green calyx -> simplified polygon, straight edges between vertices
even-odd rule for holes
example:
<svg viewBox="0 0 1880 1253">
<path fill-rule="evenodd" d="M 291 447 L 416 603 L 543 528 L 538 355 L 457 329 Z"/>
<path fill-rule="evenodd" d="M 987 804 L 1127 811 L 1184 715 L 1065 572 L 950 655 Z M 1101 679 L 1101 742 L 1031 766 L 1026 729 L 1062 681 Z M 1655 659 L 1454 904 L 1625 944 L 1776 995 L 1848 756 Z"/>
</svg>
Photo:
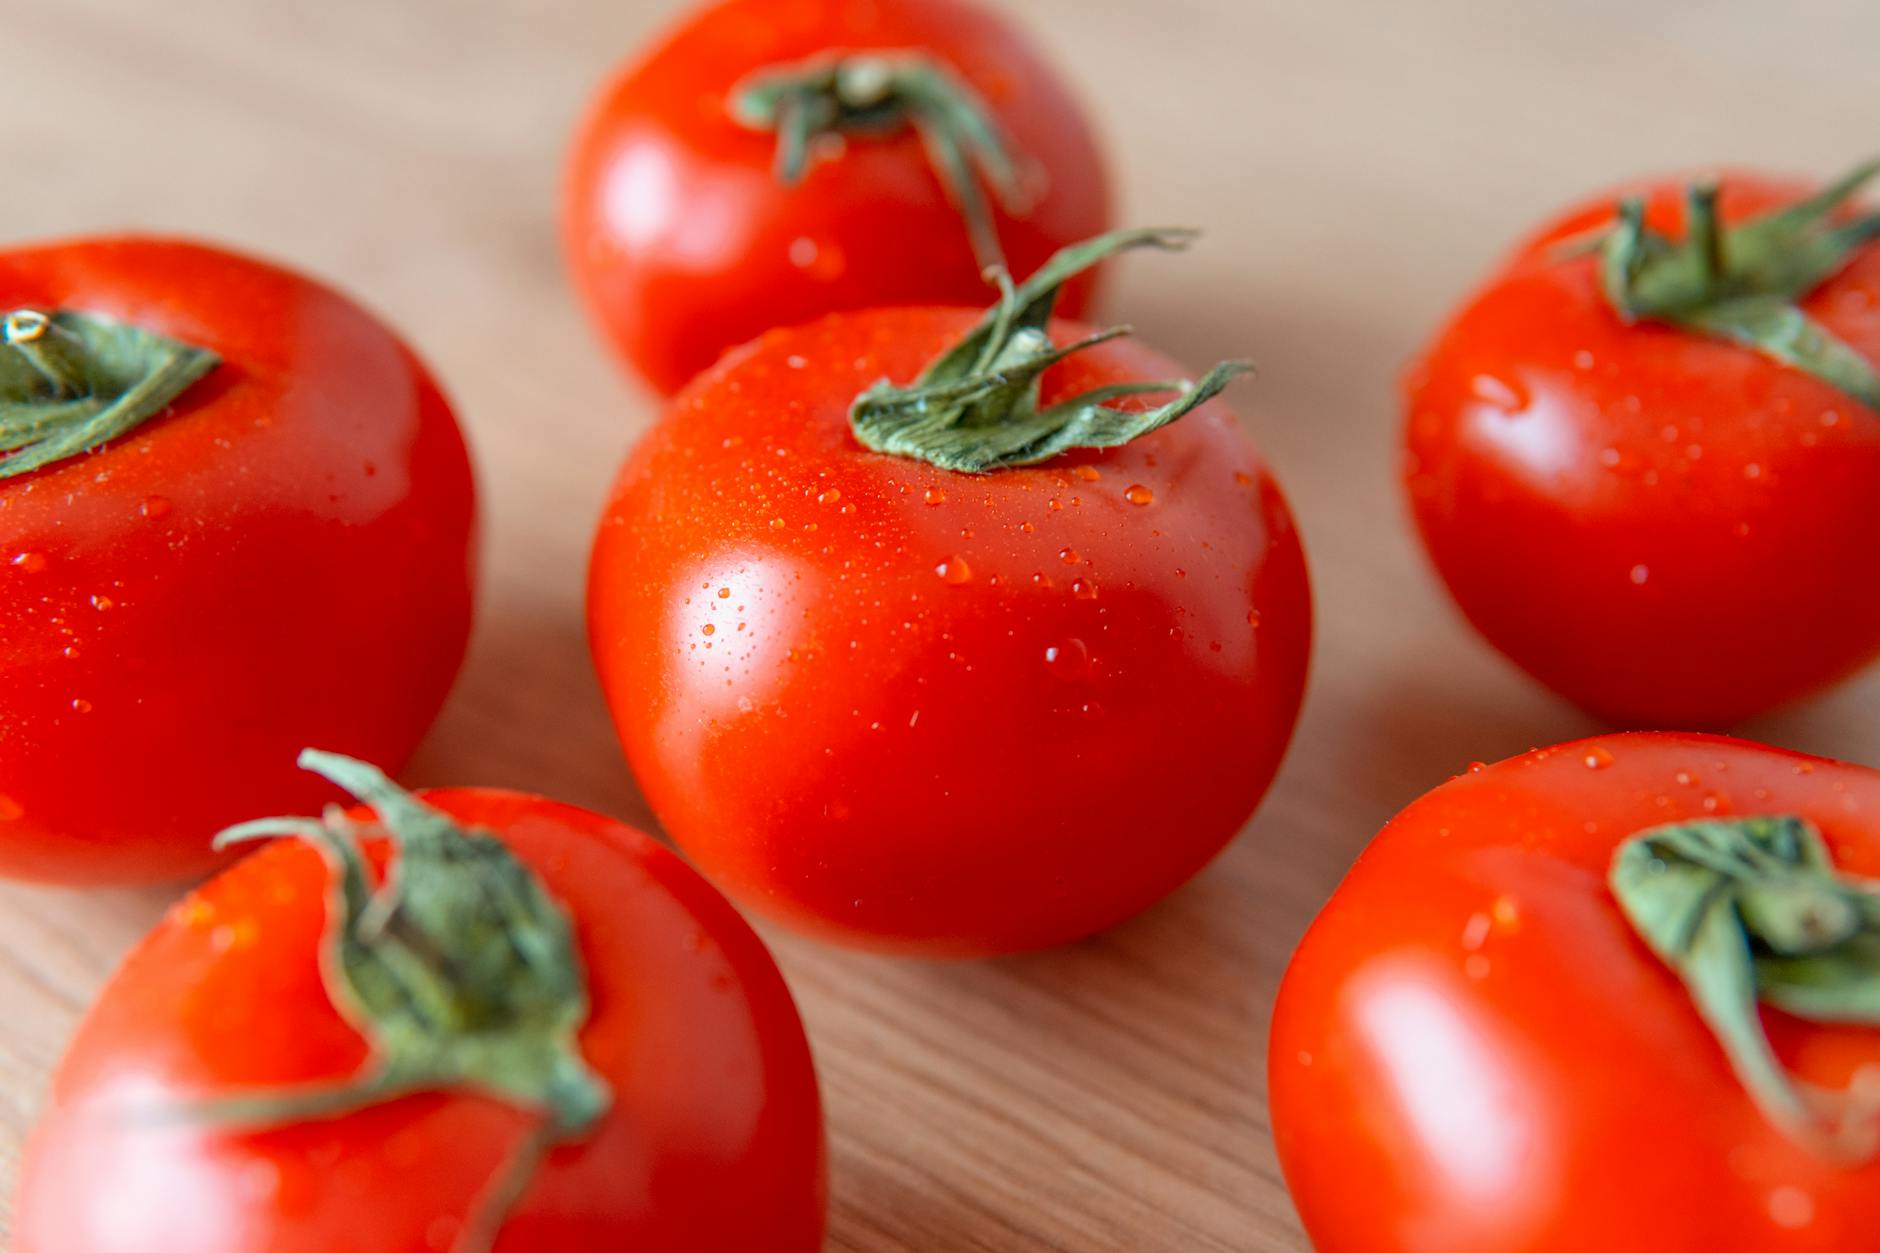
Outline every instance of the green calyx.
<svg viewBox="0 0 1880 1253">
<path fill-rule="evenodd" d="M 1172 229 L 1137 229 L 1111 233 L 1061 250 L 1016 288 L 1001 269 L 993 272 L 1001 297 L 972 330 L 905 387 L 882 379 L 857 396 L 850 409 L 851 427 L 858 441 L 872 451 L 921 460 L 950 471 L 976 473 L 1043 462 L 1070 448 L 1116 447 L 1179 419 L 1219 393 L 1233 377 L 1252 369 L 1246 362 L 1221 362 L 1200 379 L 1121 383 L 1100 387 L 1040 408 L 1041 377 L 1049 367 L 1078 352 L 1129 333 L 1126 327 L 1108 329 L 1061 348 L 1053 345 L 1047 330 L 1061 285 L 1109 256 L 1136 247 L 1182 250 L 1198 232 Z M 1157 407 L 1117 409 L 1110 402 L 1129 397 L 1173 392 L 1175 398 Z"/>
<path fill-rule="evenodd" d="M 0 478 L 16 476 L 99 447 L 160 413 L 219 363 L 215 353 L 122 322 L 69 310 L 18 309 L 0 316 Z"/>
<path fill-rule="evenodd" d="M 1785 1071 L 1762 1027 L 1759 1002 L 1817 1023 L 1880 1025 L 1880 883 L 1837 873 L 1818 829 L 1798 816 L 1772 816 L 1675 823 L 1643 831 L 1616 850 L 1608 884 L 1638 935 L 1678 974 L 1746 1090 L 1772 1124 L 1825 1155 L 1844 1160 L 1869 1160 L 1880 1152 L 1880 1106 L 1865 1082 L 1835 1095 L 1806 1088 Z"/>
<path fill-rule="evenodd" d="M 1880 211 L 1847 217 L 1842 208 L 1880 169 L 1880 161 L 1865 163 L 1805 201 L 1725 228 L 1718 219 L 1716 183 L 1698 183 L 1688 189 L 1685 239 L 1675 243 L 1645 226 L 1644 200 L 1630 197 L 1618 206 L 1618 222 L 1596 243 L 1603 289 L 1612 306 L 1626 322 L 1657 321 L 1749 347 L 1778 362 L 1801 369 L 1869 407 L 1880 410 L 1880 377 L 1872 364 L 1803 311 L 1797 302 L 1841 269 L 1861 246 L 1880 237 Z"/>
<path fill-rule="evenodd" d="M 1030 208 L 1021 175 L 1021 155 L 1003 133 L 983 99 L 947 65 L 918 50 L 875 50 L 824 55 L 804 62 L 761 69 L 734 87 L 729 101 L 732 117 L 747 128 L 777 133 L 776 170 L 785 184 L 799 181 L 808 167 L 816 139 L 862 133 L 884 133 L 911 126 L 919 135 L 940 181 L 964 216 L 973 248 L 982 269 L 1002 263 L 1002 254 L 982 179 L 1007 213 L 1020 214 Z"/>
<path fill-rule="evenodd" d="M 297 836 L 321 850 L 332 870 L 322 962 L 323 979 L 335 1006 L 369 1043 L 372 1059 L 344 1084 L 243 1094 L 195 1106 L 189 1114 L 213 1123 L 256 1129 L 335 1116 L 420 1091 L 469 1089 L 536 1113 L 541 1121 L 488 1186 L 453 1253 L 485 1253 L 551 1147 L 591 1130 L 610 1108 L 612 1094 L 580 1053 L 577 1036 L 590 1008 L 570 918 L 530 871 L 496 837 L 469 829 L 400 788 L 370 764 L 308 749 L 299 762 L 371 806 L 397 855 L 375 887 L 355 824 L 335 806 L 319 818 L 268 818 L 233 826 L 217 836 L 217 847 L 272 836 Z"/>
</svg>

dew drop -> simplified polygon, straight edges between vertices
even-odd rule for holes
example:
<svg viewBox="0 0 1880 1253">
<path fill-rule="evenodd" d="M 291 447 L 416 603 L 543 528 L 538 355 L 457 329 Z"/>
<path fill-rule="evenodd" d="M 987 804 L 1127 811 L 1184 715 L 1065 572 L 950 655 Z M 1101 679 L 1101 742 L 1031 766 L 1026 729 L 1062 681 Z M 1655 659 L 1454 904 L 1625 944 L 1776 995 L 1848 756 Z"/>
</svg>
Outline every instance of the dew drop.
<svg viewBox="0 0 1880 1253">
<path fill-rule="evenodd" d="M 43 554 L 35 552 L 21 552 L 12 558 L 10 564 L 27 573 L 39 573 L 47 567 L 47 559 Z"/>
<path fill-rule="evenodd" d="M 71 708 L 76 712 L 80 714 L 87 714 L 91 712 L 94 707 L 91 701 L 84 698 L 74 698 L 71 702 Z"/>
<path fill-rule="evenodd" d="M 1086 464 L 1074 467 L 1071 473 L 1080 479 L 1089 482 L 1094 482 L 1099 480 L 1101 476 L 1099 471 L 1094 467 Z"/>
<path fill-rule="evenodd" d="M 1628 577 L 1633 584 L 1642 585 L 1647 582 L 1650 573 L 1648 567 L 1643 564 L 1637 564 L 1630 569 Z"/>
<path fill-rule="evenodd" d="M 1044 659 L 1049 673 L 1055 678 L 1067 681 L 1083 679 L 1089 675 L 1091 668 L 1091 660 L 1088 647 L 1081 639 L 1069 638 L 1060 643 L 1049 645 L 1044 651 Z"/>
<path fill-rule="evenodd" d="M 1132 484 L 1124 493 L 1124 498 L 1131 504 L 1137 506 L 1146 506 L 1152 503 L 1155 498 L 1152 489 L 1142 484 Z"/>
<path fill-rule="evenodd" d="M 787 525 L 782 518 L 778 517 L 770 520 L 769 527 L 774 530 L 782 530 Z"/>
<path fill-rule="evenodd" d="M 90 602 L 96 610 L 105 611 L 112 609 L 116 602 L 106 594 L 95 594 L 90 598 Z"/>
<path fill-rule="evenodd" d="M 719 599 L 729 599 L 731 595 L 731 589 L 727 586 L 718 589 L 716 594 Z"/>
<path fill-rule="evenodd" d="M 935 573 L 948 585 L 961 585 L 971 580 L 973 576 L 970 566 L 965 559 L 957 556 L 951 556 L 941 561 L 935 568 Z"/>
<path fill-rule="evenodd" d="M 1097 598 L 1098 590 L 1094 582 L 1080 578 L 1075 578 L 1070 586 L 1074 596 L 1079 599 L 1091 600 Z"/>
<path fill-rule="evenodd" d="M 1609 767 L 1614 763 L 1614 756 L 1608 749 L 1599 745 L 1593 745 L 1586 750 L 1583 759 L 1584 765 L 1589 769 L 1597 770 Z"/>
<path fill-rule="evenodd" d="M 841 498 L 840 489 L 830 488 L 820 493 L 817 498 L 819 504 L 833 504 L 839 502 Z"/>
<path fill-rule="evenodd" d="M 1259 609 L 1249 609 L 1247 616 L 1247 622 L 1250 627 L 1259 627 L 1261 623 L 1261 615 Z"/>
<path fill-rule="evenodd" d="M 1061 561 L 1066 564 L 1076 564 L 1079 560 L 1079 556 L 1075 549 L 1067 546 L 1059 550 L 1058 556 Z"/>
<path fill-rule="evenodd" d="M 139 507 L 139 511 L 142 516 L 149 519 L 160 519 L 171 513 L 173 509 L 173 503 L 167 498 L 160 495 L 152 495 L 144 498 Z"/>
<path fill-rule="evenodd" d="M 701 633 L 706 636 L 710 636 L 715 634 L 715 624 L 707 623 L 701 627 Z"/>
<path fill-rule="evenodd" d="M 947 500 L 947 494 L 943 488 L 937 486 L 926 489 L 923 495 L 924 503 L 931 506 L 942 504 Z"/>
</svg>

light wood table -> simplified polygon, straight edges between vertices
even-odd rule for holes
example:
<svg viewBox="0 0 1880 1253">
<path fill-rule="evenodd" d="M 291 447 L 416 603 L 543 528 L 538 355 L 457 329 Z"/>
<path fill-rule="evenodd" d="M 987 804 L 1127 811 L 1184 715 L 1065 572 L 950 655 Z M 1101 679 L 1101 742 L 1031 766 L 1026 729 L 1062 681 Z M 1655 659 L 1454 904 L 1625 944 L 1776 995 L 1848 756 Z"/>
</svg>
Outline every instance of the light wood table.
<svg viewBox="0 0 1880 1253">
<path fill-rule="evenodd" d="M 768 933 L 803 1008 L 825 1083 L 833 1147 L 833 1250 L 1301 1251 L 1269 1142 L 1262 1077 L 1266 1011 L 1292 944 L 1366 837 L 1407 800 L 1466 765 L 1595 730 L 1468 635 L 1412 548 L 1395 482 L 1395 373 L 1449 304 L 1537 214 L 1623 175 L 1729 159 L 1828 174 L 1880 146 L 1871 94 L 1880 12 L 1869 0 L 1627 0 L 1383 1 L 1009 0 L 1101 117 L 1132 222 L 1202 224 L 1211 234 L 1189 258 L 1123 263 L 1110 309 L 1192 364 L 1249 353 L 1263 369 L 1236 397 L 1295 503 L 1313 560 L 1320 626 L 1312 692 L 1288 765 L 1250 830 L 1190 888 L 1108 936 L 1061 951 L 965 966 L 864 958 Z M 671 15 L 672 0 L 247 0 L 0 0 L 1 237 L 19 239 L 126 226 L 198 233 L 281 258 L 349 288 L 411 336 L 455 394 L 479 456 L 486 530 L 481 620 L 467 672 L 408 780 L 522 786 L 650 824 L 616 748 L 585 658 L 580 569 L 611 468 L 654 410 L 598 351 L 565 286 L 553 230 L 560 161 L 574 118 L 604 70 Z M 20 1143 L 64 1038 L 117 956 L 157 915 L 165 893 L 0 889 L 0 1187 L 10 1192 Z M 1744 729 L 1755 738 L 1880 762 L 1880 675 Z"/>
</svg>

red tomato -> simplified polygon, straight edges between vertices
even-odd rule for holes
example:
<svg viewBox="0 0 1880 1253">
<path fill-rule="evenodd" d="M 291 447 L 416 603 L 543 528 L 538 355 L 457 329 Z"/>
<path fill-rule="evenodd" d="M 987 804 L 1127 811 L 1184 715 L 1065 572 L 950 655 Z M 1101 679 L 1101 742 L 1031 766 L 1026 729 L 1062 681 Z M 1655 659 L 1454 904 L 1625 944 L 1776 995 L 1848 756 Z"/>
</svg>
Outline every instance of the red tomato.
<svg viewBox="0 0 1880 1253">
<path fill-rule="evenodd" d="M 731 0 L 701 10 L 603 89 L 576 139 L 566 189 L 563 240 L 584 298 L 618 351 L 659 390 L 670 394 L 725 350 L 777 325 L 808 321 L 827 312 L 885 305 L 979 303 L 985 288 L 960 198 L 936 170 L 934 153 L 914 126 L 859 124 L 812 144 L 800 182 L 788 184 L 776 175 L 778 135 L 740 123 L 732 111 L 739 88 L 767 69 L 798 67 L 847 52 L 927 56 L 976 94 L 1015 158 L 1018 184 L 1008 203 L 984 187 L 1010 270 L 1027 274 L 1057 248 L 1107 229 L 1110 217 L 1107 176 L 1089 127 L 1054 73 L 1005 18 L 962 0 Z M 1072 285 L 1060 310 L 1075 316 L 1091 294 L 1088 278 Z"/>
<path fill-rule="evenodd" d="M 1058 943 L 1094 932 L 1145 908 L 1196 873 L 1246 822 L 1277 768 L 1300 704 L 1309 642 L 1309 595 L 1298 537 L 1280 492 L 1233 416 L 1217 401 L 1119 448 L 1071 451 L 1044 464 L 969 475 L 863 449 L 850 431 L 849 402 L 878 378 L 910 379 L 978 320 L 967 310 L 919 309 L 848 313 L 766 336 L 695 381 L 630 458 L 608 504 L 590 565 L 589 622 L 596 662 L 631 764 L 659 818 L 702 868 L 744 904 L 803 929 L 855 945 L 934 955 L 988 954 Z M 1043 376 L 1042 406 L 1105 384 L 1180 376 L 1168 358 L 1124 340 L 1072 355 Z M 1059 321 L 1050 336 L 1065 344 L 1087 329 Z"/>
<path fill-rule="evenodd" d="M 269 1130 L 219 1129 L 198 1102 L 345 1082 L 367 1063 L 367 1041 L 337 1009 L 320 972 L 330 871 L 309 845 L 284 841 L 247 858 L 180 902 L 126 960 L 84 1022 L 58 1072 L 50 1106 L 26 1149 L 16 1229 L 19 1253 L 442 1253 L 466 1249 L 465 1227 L 534 1125 L 533 1115 L 496 1098 L 460 1090 L 428 1091 Z M 430 805 L 497 835 L 571 917 L 591 1007 L 577 1037 L 580 1055 L 611 1091 L 611 1105 L 595 1127 L 549 1152 L 501 1223 L 495 1253 L 564 1253 L 579 1249 L 630 1249 L 653 1253 L 813 1253 L 822 1246 L 825 1159 L 814 1069 L 790 995 L 762 944 L 718 893 L 670 852 L 644 835 L 587 811 L 501 790 L 446 790 L 421 794 Z M 384 840 L 372 839 L 367 852 L 383 864 Z"/>
<path fill-rule="evenodd" d="M 1823 686 L 1865 665 L 1880 649 L 1880 584 L 1860 576 L 1880 535 L 1880 415 L 1844 390 L 1746 346 L 1649 319 L 1626 324 L 1602 289 L 1595 256 L 1562 257 L 1563 242 L 1613 222 L 1615 196 L 1606 195 L 1568 212 L 1521 247 L 1470 299 L 1407 379 L 1407 483 L 1418 527 L 1437 568 L 1468 618 L 1491 642 L 1546 684 L 1601 716 L 1626 724 L 1720 727 Z M 1798 302 L 1817 324 L 1869 363 L 1880 364 L 1880 244 L 1866 244 Z M 1722 178 L 1721 218 L 1734 224 L 1802 198 L 1808 186 L 1746 173 Z M 1642 186 L 1648 226 L 1672 238 L 1683 233 L 1682 186 L 1663 180 Z"/>
<path fill-rule="evenodd" d="M 1838 1158 L 1780 1128 L 1753 1100 L 1675 972 L 1635 934 L 1606 880 L 1617 848 L 1646 828 L 1756 815 L 1791 814 L 1818 826 L 1834 863 L 1846 875 L 1880 875 L 1880 773 L 1740 741 L 1692 734 L 1645 733 L 1587 740 L 1475 768 L 1421 798 L 1384 827 L 1311 927 L 1284 977 L 1270 1037 L 1270 1102 L 1280 1161 L 1318 1253 L 1840 1253 L 1869 1247 L 1880 1222 L 1880 1167 L 1870 1148 Z M 1880 1036 L 1872 1026 L 1827 1025 L 1764 1007 L 1761 1021 L 1780 1061 L 1798 1081 L 1870 1094 Z M 1856 1102 L 1868 1134 L 1874 1111 L 1870 1095 Z"/>
<path fill-rule="evenodd" d="M 211 865 L 207 836 L 229 821 L 261 811 L 314 808 L 332 792 L 291 765 L 307 738 L 396 766 L 410 754 L 441 705 L 462 658 L 471 614 L 473 490 L 464 444 L 448 406 L 425 369 L 385 326 L 339 294 L 276 267 L 192 243 L 122 237 L 70 242 L 0 253 L 0 311 L 71 309 L 115 319 L 213 351 L 222 362 L 160 414 L 105 447 L 0 481 L 0 875 L 76 883 L 172 879 Z"/>
</svg>

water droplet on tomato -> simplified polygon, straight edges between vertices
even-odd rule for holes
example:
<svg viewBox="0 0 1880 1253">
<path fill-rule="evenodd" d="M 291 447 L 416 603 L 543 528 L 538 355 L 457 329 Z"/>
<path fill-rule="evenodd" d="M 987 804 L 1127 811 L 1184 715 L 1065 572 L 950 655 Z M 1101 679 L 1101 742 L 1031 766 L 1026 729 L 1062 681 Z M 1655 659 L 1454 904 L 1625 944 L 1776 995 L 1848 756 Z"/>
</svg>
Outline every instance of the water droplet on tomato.
<svg viewBox="0 0 1880 1253">
<path fill-rule="evenodd" d="M 1034 525 L 1030 521 L 1021 522 L 1019 529 L 1023 533 L 1029 534 L 1035 531 Z"/>
<path fill-rule="evenodd" d="M 1088 600 L 1097 598 L 1098 590 L 1094 582 L 1081 578 L 1075 578 L 1070 586 L 1075 597 Z"/>
<path fill-rule="evenodd" d="M 774 530 L 780 530 L 785 528 L 786 524 L 784 520 L 780 516 L 770 520 L 769 527 Z"/>
<path fill-rule="evenodd" d="M 1068 546 L 1060 549 L 1058 555 L 1060 560 L 1066 564 L 1076 564 L 1079 560 L 1079 556 L 1075 549 Z"/>
<path fill-rule="evenodd" d="M 1098 702 L 1093 700 L 1082 704 L 1080 711 L 1086 719 L 1094 720 L 1103 717 L 1105 711 L 1103 706 Z"/>
<path fill-rule="evenodd" d="M 47 559 L 43 554 L 35 552 L 21 552 L 13 557 L 9 563 L 27 573 L 38 573 L 44 570 L 48 564 Z"/>
<path fill-rule="evenodd" d="M 731 595 L 731 589 L 727 586 L 718 589 L 716 594 L 719 599 L 729 599 Z"/>
<path fill-rule="evenodd" d="M 947 494 L 943 488 L 936 486 L 926 489 L 923 495 L 924 503 L 931 506 L 946 502 Z"/>
<path fill-rule="evenodd" d="M 1053 583 L 1049 576 L 1041 572 L 1034 572 L 1031 577 L 1031 581 L 1035 586 L 1046 588 L 1053 586 Z"/>
<path fill-rule="evenodd" d="M 945 582 L 951 585 L 961 585 L 971 580 L 973 576 L 970 566 L 965 559 L 957 556 L 951 556 L 941 561 L 935 568 L 936 574 Z"/>
<path fill-rule="evenodd" d="M 841 490 L 834 488 L 830 488 L 820 493 L 817 498 L 818 502 L 824 504 L 834 504 L 841 500 Z"/>
<path fill-rule="evenodd" d="M 1261 612 L 1257 609 L 1250 609 L 1247 615 L 1247 622 L 1250 627 L 1259 627 L 1262 621 Z"/>
<path fill-rule="evenodd" d="M 1687 770 L 1679 770 L 1675 772 L 1674 777 L 1677 783 L 1683 786 L 1691 786 L 1697 781 L 1696 776 L 1691 772 Z"/>
<path fill-rule="evenodd" d="M 1101 477 L 1100 472 L 1094 467 L 1086 464 L 1073 467 L 1071 473 L 1080 479 L 1091 482 L 1098 481 Z"/>
<path fill-rule="evenodd" d="M 1088 648 L 1081 639 L 1072 638 L 1046 647 L 1044 653 L 1045 663 L 1050 674 L 1056 678 L 1068 681 L 1078 680 L 1087 677 L 1091 670 L 1091 660 Z"/>
<path fill-rule="evenodd" d="M 715 634 L 715 625 L 711 623 L 706 623 L 701 628 L 701 633 L 706 636 L 710 636 Z"/>
<path fill-rule="evenodd" d="M 1155 496 L 1151 488 L 1141 484 L 1132 484 L 1124 493 L 1125 500 L 1136 506 L 1146 506 L 1154 502 Z"/>
<path fill-rule="evenodd" d="M 1487 763 L 1480 761 L 1473 761 L 1468 764 L 1467 769 L 1468 773 L 1475 774 L 1483 772 L 1487 769 Z"/>
<path fill-rule="evenodd" d="M 1584 764 L 1587 768 L 1595 770 L 1603 769 L 1611 766 L 1614 761 L 1614 755 L 1606 748 L 1599 745 L 1589 746 L 1585 753 L 1583 759 Z"/>
<path fill-rule="evenodd" d="M 1650 575 L 1649 568 L 1643 564 L 1637 564 L 1630 569 L 1628 577 L 1633 584 L 1640 585 L 1646 583 Z"/>
<path fill-rule="evenodd" d="M 149 519 L 159 519 L 171 513 L 173 509 L 173 503 L 167 498 L 160 495 L 152 495 L 147 497 L 140 503 L 139 511 L 142 516 Z"/>
<path fill-rule="evenodd" d="M 101 594 L 94 594 L 90 599 L 91 606 L 100 611 L 107 611 L 114 607 L 115 601 L 107 595 Z"/>
<path fill-rule="evenodd" d="M 84 698 L 74 698 L 71 702 L 71 708 L 76 712 L 82 714 L 86 714 L 91 713 L 94 707 L 91 701 Z"/>
</svg>

